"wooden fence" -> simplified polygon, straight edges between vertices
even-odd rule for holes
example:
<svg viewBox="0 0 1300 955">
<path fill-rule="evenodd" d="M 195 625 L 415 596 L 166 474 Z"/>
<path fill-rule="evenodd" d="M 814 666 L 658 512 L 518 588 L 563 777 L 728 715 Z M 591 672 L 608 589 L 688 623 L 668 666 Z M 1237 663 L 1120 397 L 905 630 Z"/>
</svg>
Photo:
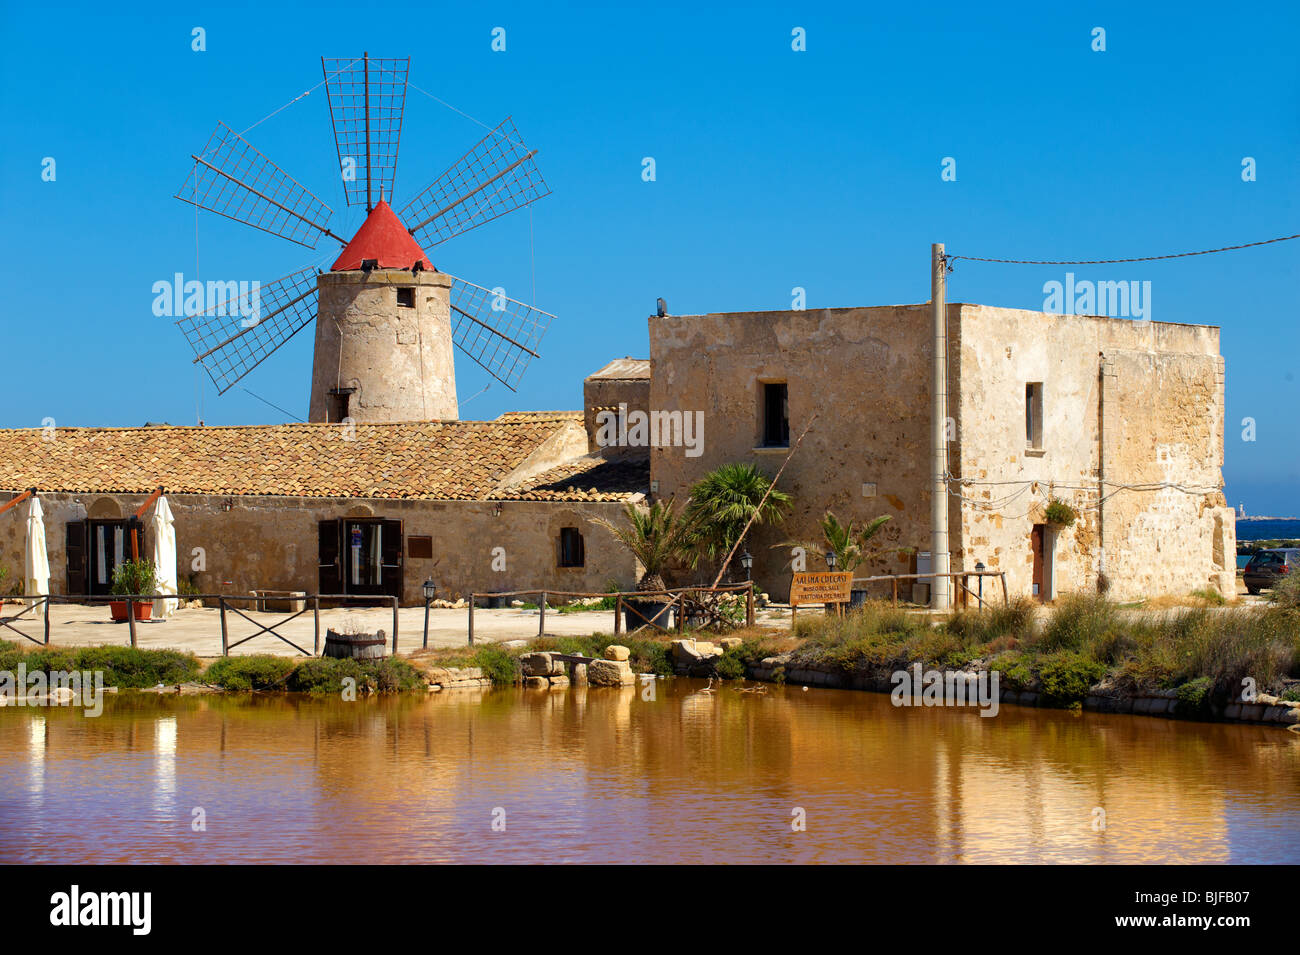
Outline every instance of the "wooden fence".
<svg viewBox="0 0 1300 955">
<path fill-rule="evenodd" d="M 732 593 L 744 592 L 746 596 L 745 619 L 746 626 L 753 626 L 755 621 L 754 589 L 752 582 L 731 585 L 686 587 L 652 591 L 616 592 L 609 593 L 552 591 L 536 589 L 488 593 L 470 593 L 468 600 L 468 643 L 474 644 L 474 617 L 476 598 L 493 599 L 532 596 L 539 596 L 538 636 L 544 636 L 548 597 L 560 597 L 568 599 L 614 598 L 614 635 L 623 633 L 625 602 L 652 600 L 656 597 L 668 597 L 668 605 L 660 613 L 676 613 L 676 629 L 679 634 L 684 632 L 687 618 L 693 614 L 717 619 L 716 598 Z M 657 625 L 648 621 L 635 629 Z M 710 595 L 714 600 L 701 599 L 699 595 Z M 659 614 L 655 614 L 654 619 L 659 620 Z"/>
</svg>

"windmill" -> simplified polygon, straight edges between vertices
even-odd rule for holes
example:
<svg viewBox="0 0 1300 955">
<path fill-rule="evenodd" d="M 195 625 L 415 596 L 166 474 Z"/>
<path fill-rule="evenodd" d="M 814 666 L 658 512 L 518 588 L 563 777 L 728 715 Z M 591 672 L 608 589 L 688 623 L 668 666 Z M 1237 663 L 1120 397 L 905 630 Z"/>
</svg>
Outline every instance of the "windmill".
<svg viewBox="0 0 1300 955">
<path fill-rule="evenodd" d="M 457 418 L 453 345 L 513 391 L 554 315 L 435 269 L 424 251 L 547 196 L 550 192 L 509 116 L 396 212 L 391 209 L 410 58 L 370 58 L 367 52 L 359 58 L 322 58 L 322 71 L 347 206 L 365 207 L 368 217 L 350 240 L 328 229 L 332 209 L 224 123 L 219 122 L 175 198 L 314 250 L 322 238 L 338 242 L 344 248 L 327 273 L 308 265 L 242 296 L 236 295 L 177 322 L 221 395 L 316 318 L 310 420 L 319 421 L 423 420 Z"/>
</svg>

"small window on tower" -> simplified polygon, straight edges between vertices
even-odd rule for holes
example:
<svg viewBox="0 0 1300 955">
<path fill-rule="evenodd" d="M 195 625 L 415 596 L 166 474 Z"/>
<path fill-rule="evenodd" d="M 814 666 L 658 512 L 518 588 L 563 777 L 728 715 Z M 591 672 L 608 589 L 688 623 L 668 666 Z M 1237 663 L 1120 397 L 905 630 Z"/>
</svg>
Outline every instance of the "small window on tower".
<svg viewBox="0 0 1300 955">
<path fill-rule="evenodd" d="M 412 287 L 399 287 L 396 289 L 397 299 L 397 305 L 401 307 L 415 308 L 415 289 Z"/>
</svg>

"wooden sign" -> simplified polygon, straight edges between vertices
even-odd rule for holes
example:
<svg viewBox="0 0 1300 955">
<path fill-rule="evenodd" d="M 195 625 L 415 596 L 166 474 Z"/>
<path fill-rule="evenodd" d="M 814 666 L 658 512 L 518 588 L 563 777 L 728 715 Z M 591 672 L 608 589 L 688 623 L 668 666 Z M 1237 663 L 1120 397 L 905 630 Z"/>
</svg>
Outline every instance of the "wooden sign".
<svg viewBox="0 0 1300 955">
<path fill-rule="evenodd" d="M 819 604 L 847 602 L 850 598 L 853 576 L 853 572 L 793 573 L 789 604 L 793 607 L 803 604 Z"/>
</svg>

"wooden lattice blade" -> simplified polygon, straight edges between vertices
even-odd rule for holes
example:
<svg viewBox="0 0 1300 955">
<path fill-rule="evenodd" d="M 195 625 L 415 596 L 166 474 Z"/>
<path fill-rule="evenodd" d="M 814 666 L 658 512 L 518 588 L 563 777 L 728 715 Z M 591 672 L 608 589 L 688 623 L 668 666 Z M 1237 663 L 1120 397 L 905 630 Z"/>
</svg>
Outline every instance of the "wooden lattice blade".
<svg viewBox="0 0 1300 955">
<path fill-rule="evenodd" d="M 532 358 L 538 357 L 538 346 L 555 315 L 509 298 L 502 294 L 453 277 L 450 294 L 452 335 L 454 345 L 512 391 Z"/>
<path fill-rule="evenodd" d="M 504 121 L 402 209 L 400 217 L 426 250 L 446 240 L 547 196 L 550 192 L 535 163 L 536 150 L 529 150 L 520 138 L 511 120 L 508 116 Z"/>
<path fill-rule="evenodd" d="M 322 58 L 322 68 L 346 201 L 349 206 L 363 205 L 370 210 L 381 197 L 392 202 L 409 68 L 409 58 L 372 58 L 367 55 L 354 58 Z"/>
<path fill-rule="evenodd" d="M 222 395 L 317 316 L 317 270 L 310 266 L 240 295 L 234 295 L 200 313 L 186 316 L 176 322 L 195 351 L 195 361 L 202 364 Z"/>
<path fill-rule="evenodd" d="M 326 228 L 333 210 L 224 123 L 219 122 L 203 151 L 193 157 L 195 165 L 175 197 L 181 200 L 313 249 L 322 234 L 339 239 Z"/>
</svg>

